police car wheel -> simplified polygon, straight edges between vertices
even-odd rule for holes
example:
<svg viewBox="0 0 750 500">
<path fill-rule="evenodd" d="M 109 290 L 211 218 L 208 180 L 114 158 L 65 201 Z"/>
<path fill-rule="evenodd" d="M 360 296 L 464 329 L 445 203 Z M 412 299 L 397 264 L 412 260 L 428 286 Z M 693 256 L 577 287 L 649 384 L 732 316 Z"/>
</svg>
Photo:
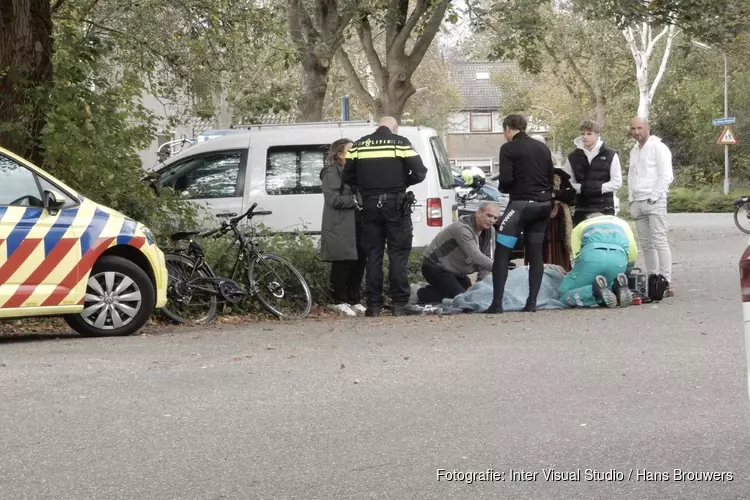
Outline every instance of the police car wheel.
<svg viewBox="0 0 750 500">
<path fill-rule="evenodd" d="M 125 336 L 135 333 L 144 325 L 150 316 L 155 305 L 155 292 L 153 284 L 147 275 L 139 266 L 124 258 L 115 256 L 104 256 L 97 261 L 89 276 L 83 310 L 77 314 L 69 315 L 64 318 L 70 327 L 83 336 Z"/>
</svg>

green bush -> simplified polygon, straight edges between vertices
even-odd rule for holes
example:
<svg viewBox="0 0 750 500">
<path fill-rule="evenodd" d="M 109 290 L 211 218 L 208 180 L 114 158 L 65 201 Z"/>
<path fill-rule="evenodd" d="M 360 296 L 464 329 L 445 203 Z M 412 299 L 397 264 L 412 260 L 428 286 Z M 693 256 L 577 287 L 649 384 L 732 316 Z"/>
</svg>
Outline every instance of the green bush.
<svg viewBox="0 0 750 500">
<path fill-rule="evenodd" d="M 685 187 L 671 187 L 669 192 L 668 213 L 725 213 L 733 211 L 733 201 L 739 197 L 744 195 L 750 191 L 744 191 L 741 187 L 731 191 L 728 195 L 724 195 L 722 186 L 695 188 Z M 630 219 L 629 206 L 626 186 L 617 193 L 620 199 L 620 218 Z"/>
<path fill-rule="evenodd" d="M 738 197 L 742 195 L 738 193 L 731 193 L 725 196 L 721 188 L 701 188 L 697 189 L 693 188 L 678 187 L 670 190 L 668 205 L 668 211 L 672 213 L 687 212 L 705 212 L 714 213 L 731 212 L 733 208 L 731 203 Z"/>
</svg>

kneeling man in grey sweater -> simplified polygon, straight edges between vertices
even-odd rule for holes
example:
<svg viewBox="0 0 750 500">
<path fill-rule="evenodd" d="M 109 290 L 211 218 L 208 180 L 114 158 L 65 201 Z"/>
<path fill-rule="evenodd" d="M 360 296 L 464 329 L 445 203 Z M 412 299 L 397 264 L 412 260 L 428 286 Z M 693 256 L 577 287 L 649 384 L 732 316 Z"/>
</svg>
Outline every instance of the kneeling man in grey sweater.
<svg viewBox="0 0 750 500">
<path fill-rule="evenodd" d="M 474 214 L 462 216 L 456 221 L 442 230 L 433 240 L 425 251 L 422 267 L 422 274 L 429 285 L 416 292 L 417 303 L 439 303 L 445 298 L 452 298 L 466 291 L 472 285 L 468 275 L 477 272 L 479 281 L 491 273 L 493 264 L 491 253 L 495 238 L 494 225 L 500 214 L 498 205 L 492 202 L 484 202 Z"/>
</svg>

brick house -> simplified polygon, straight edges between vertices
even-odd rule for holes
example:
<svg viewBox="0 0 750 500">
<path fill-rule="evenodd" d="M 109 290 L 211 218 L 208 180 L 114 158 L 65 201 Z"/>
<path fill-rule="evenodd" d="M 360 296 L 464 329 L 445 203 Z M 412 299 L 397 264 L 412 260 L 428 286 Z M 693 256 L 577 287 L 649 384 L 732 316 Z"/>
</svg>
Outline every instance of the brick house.
<svg viewBox="0 0 750 500">
<path fill-rule="evenodd" d="M 523 78 L 513 63 L 504 62 L 468 61 L 456 61 L 449 68 L 449 79 L 461 96 L 462 105 L 449 116 L 445 140 L 452 167 L 456 170 L 468 167 L 478 167 L 489 173 L 498 173 L 498 155 L 500 147 L 505 141 L 502 131 L 502 121 L 504 117 L 500 112 L 501 90 L 494 82 L 505 73 L 511 78 Z M 529 133 L 546 135 L 547 127 L 529 127 Z"/>
</svg>

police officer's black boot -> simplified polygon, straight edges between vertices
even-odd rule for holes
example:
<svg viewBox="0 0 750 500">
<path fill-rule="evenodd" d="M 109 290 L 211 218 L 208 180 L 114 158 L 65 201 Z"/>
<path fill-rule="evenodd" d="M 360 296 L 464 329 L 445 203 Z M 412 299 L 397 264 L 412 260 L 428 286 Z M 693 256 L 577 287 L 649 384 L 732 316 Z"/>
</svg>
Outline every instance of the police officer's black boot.
<svg viewBox="0 0 750 500">
<path fill-rule="evenodd" d="M 393 304 L 392 307 L 392 315 L 395 316 L 403 316 L 407 315 L 406 306 L 408 305 L 404 304 Z"/>
<path fill-rule="evenodd" d="M 368 317 L 379 317 L 381 314 L 381 310 L 382 309 L 378 308 L 367 307 L 365 311 L 365 316 Z"/>
</svg>

